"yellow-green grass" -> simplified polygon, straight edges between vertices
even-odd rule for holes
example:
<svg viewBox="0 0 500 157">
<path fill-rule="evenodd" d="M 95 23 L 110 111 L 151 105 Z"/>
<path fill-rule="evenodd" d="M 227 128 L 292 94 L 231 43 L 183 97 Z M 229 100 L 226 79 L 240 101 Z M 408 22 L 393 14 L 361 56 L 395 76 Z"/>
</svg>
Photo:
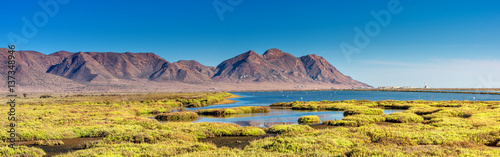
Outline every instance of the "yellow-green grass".
<svg viewBox="0 0 500 157">
<path fill-rule="evenodd" d="M 385 100 L 380 101 L 358 100 L 331 101 L 315 101 L 305 102 L 301 101 L 287 102 L 281 102 L 275 103 L 270 105 L 270 107 L 291 107 L 292 109 L 303 110 L 330 110 L 343 111 L 349 109 L 357 109 L 366 107 L 371 108 L 399 109 L 409 109 L 415 107 L 434 107 L 433 109 L 445 107 L 446 108 L 467 108 L 482 109 L 480 108 L 489 109 L 496 108 L 500 107 L 500 102 L 496 101 L 433 101 L 417 100 L 407 101 Z M 423 112 L 417 114 L 426 114 L 424 110 Z"/>
<path fill-rule="evenodd" d="M 419 123 L 424 121 L 424 118 L 416 114 L 412 113 L 392 113 L 386 116 L 385 117 L 386 121 L 391 122 L 405 123 L 414 122 Z"/>
<path fill-rule="evenodd" d="M 380 115 L 374 115 L 356 114 L 358 115 L 353 115 L 344 117 L 342 120 L 331 120 L 323 122 L 324 125 L 341 126 L 360 126 L 369 124 L 377 122 L 383 122 L 387 119 L 384 116 Z"/>
<path fill-rule="evenodd" d="M 171 113 L 166 113 L 155 116 L 155 119 L 162 121 L 194 121 L 198 119 L 198 114 L 193 112 L 173 112 Z"/>
<path fill-rule="evenodd" d="M 280 134 L 289 133 L 298 134 L 310 131 L 314 129 L 308 125 L 275 125 L 268 129 L 268 131 L 272 133 L 276 133 Z"/>
<path fill-rule="evenodd" d="M 101 142 L 97 144 L 93 145 L 89 148 L 69 153 L 58 155 L 58 157 L 88 156 L 150 156 L 154 157 L 169 156 L 173 156 L 186 153 L 193 152 L 211 150 L 216 150 L 217 148 L 215 145 L 211 144 L 196 142 L 192 141 L 174 140 L 176 141 L 166 141 L 159 143 L 149 144 L 151 143 L 141 143 L 139 144 L 126 142 L 118 143 Z"/>
<path fill-rule="evenodd" d="M 383 115 L 384 113 L 384 111 L 382 109 L 378 108 L 365 108 L 361 109 L 351 109 L 345 110 L 343 115 L 345 116 L 361 114 L 368 115 Z"/>
<path fill-rule="evenodd" d="M 198 110 L 197 113 L 201 115 L 206 115 L 221 116 L 225 116 L 234 114 L 253 113 L 268 113 L 270 112 L 270 108 L 267 106 L 244 106 L 240 107 L 229 108 L 215 109 L 206 109 Z"/>
<path fill-rule="evenodd" d="M 165 127 L 161 123 L 153 119 L 147 118 L 156 116 L 151 112 L 155 110 L 169 112 L 171 107 L 166 103 L 180 98 L 189 99 L 199 99 L 210 96 L 217 95 L 225 95 L 225 93 L 183 93 L 185 94 L 172 93 L 162 94 L 142 95 L 146 100 L 139 100 L 140 96 L 132 96 L 125 101 L 109 101 L 107 96 L 94 96 L 91 100 L 88 96 L 68 97 L 69 101 L 58 101 L 65 98 L 54 97 L 46 99 L 52 99 L 56 102 L 50 104 L 42 103 L 33 103 L 31 99 L 37 99 L 43 102 L 45 99 L 34 98 L 26 99 L 22 98 L 17 100 L 20 105 L 16 106 L 17 134 L 16 141 L 43 140 L 47 140 L 68 139 L 82 137 L 105 137 L 113 133 L 119 134 L 128 130 L 134 130 L 138 128 L 156 129 Z M 0 127 L 0 139 L 6 140 L 8 136 L 7 131 L 10 121 L 6 118 L 0 118 L 0 125 L 6 127 Z M 1 110 L 9 110 L 7 103 L 0 106 Z M 1 116 L 7 117 L 7 112 L 1 112 Z M 87 99 L 80 100 L 82 97 Z M 108 97 L 119 98 L 114 96 Z"/>
<path fill-rule="evenodd" d="M 42 156 L 47 154 L 42 150 L 43 149 L 33 147 L 21 146 L 16 146 L 13 148 L 11 148 L 7 146 L 1 146 L 0 149 L 0 156 L 6 156 L 4 157 L 11 156 Z"/>
<path fill-rule="evenodd" d="M 357 127 L 348 128 L 340 127 L 328 129 L 316 130 L 300 133 L 286 134 L 255 141 L 245 148 L 245 151 L 269 151 L 283 153 L 290 153 L 296 155 L 311 156 L 319 156 L 327 154 L 327 156 L 374 156 L 378 155 L 387 156 L 405 156 L 405 154 L 413 156 L 430 156 L 434 155 L 443 156 L 456 156 L 460 155 L 471 156 L 496 156 L 500 155 L 500 150 L 486 147 L 488 139 L 492 141 L 499 140 L 500 138 L 494 129 L 474 130 L 457 130 L 456 128 L 442 127 L 434 127 L 417 123 L 399 123 L 394 125 L 384 126 L 374 125 L 374 124 Z"/>
<path fill-rule="evenodd" d="M 298 121 L 299 124 L 316 124 L 321 122 L 320 118 L 317 116 L 303 116 L 299 118 Z"/>
<path fill-rule="evenodd" d="M 89 100 L 82 102 L 57 102 L 44 104 L 32 103 L 26 103 L 17 107 L 18 119 L 18 140 L 52 140 L 82 137 L 103 137 L 102 141 L 96 144 L 91 144 L 81 150 L 59 156 L 203 156 L 207 155 L 218 156 L 381 156 L 500 156 L 500 150 L 486 146 L 499 146 L 500 140 L 500 103 L 495 101 L 487 102 L 459 101 L 378 101 L 374 102 L 362 100 L 336 102 L 328 101 L 314 102 L 318 108 L 336 107 L 330 109 L 352 109 L 389 108 L 393 106 L 405 107 L 409 110 L 401 113 L 386 115 L 372 115 L 358 114 L 346 116 L 342 121 L 356 123 L 355 127 L 345 127 L 341 126 L 316 130 L 307 125 L 278 125 L 271 127 L 268 131 L 279 135 L 254 141 L 243 149 L 218 148 L 211 144 L 198 142 L 198 138 L 207 138 L 221 136 L 257 136 L 265 134 L 263 129 L 255 127 L 241 127 L 235 124 L 213 123 L 172 122 L 162 123 L 150 118 L 156 115 L 146 112 L 138 114 L 133 110 L 154 110 L 171 105 L 159 103 L 164 99 L 159 98 L 150 102 L 138 100 L 113 101 L 108 103 Z M 3 141 L 0 146 L 0 154 L 7 156 L 17 153 L 34 156 L 40 156 L 46 153 L 37 148 L 18 147 L 10 150 Z M 0 139 L 7 140 L 7 127 L 0 127 Z M 10 122 L 6 119 L 0 119 L 1 126 L 6 126 Z M 8 111 L 8 106 L 4 104 L 0 109 Z M 387 120 L 394 123 L 375 123 Z M 6 117 L 8 113 L 0 113 Z M 172 100 L 165 98 L 168 102 Z M 58 97 L 46 98 L 54 99 Z M 188 99 L 193 97 L 183 97 Z"/>
</svg>

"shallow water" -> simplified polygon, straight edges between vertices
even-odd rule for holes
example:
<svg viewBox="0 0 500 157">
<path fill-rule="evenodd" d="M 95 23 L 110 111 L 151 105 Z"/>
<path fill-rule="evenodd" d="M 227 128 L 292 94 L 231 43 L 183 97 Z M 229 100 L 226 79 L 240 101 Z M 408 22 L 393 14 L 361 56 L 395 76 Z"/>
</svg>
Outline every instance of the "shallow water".
<svg viewBox="0 0 500 157">
<path fill-rule="evenodd" d="M 500 95 L 480 94 L 445 93 L 411 92 L 399 92 L 377 91 L 284 91 L 282 92 L 238 92 L 232 93 L 243 97 L 233 98 L 232 100 L 238 101 L 236 103 L 210 106 L 197 108 L 188 108 L 188 110 L 193 110 L 213 108 L 226 108 L 242 106 L 268 106 L 273 103 L 280 102 L 303 101 L 339 100 L 359 100 L 363 99 L 375 101 L 380 100 L 432 100 L 436 101 L 445 100 L 460 100 L 483 101 L 500 101 Z M 343 111 L 301 111 L 286 109 L 271 109 L 270 113 L 261 113 L 241 114 L 234 117 L 228 117 L 224 118 L 204 116 L 200 117 L 196 122 L 218 122 L 233 123 L 242 126 L 250 126 L 269 127 L 273 125 L 286 123 L 289 124 L 296 124 L 299 117 L 307 115 L 317 115 L 322 121 L 339 119 L 343 118 Z M 395 112 L 401 112 L 404 110 L 384 110 L 385 114 L 389 114 Z"/>
</svg>

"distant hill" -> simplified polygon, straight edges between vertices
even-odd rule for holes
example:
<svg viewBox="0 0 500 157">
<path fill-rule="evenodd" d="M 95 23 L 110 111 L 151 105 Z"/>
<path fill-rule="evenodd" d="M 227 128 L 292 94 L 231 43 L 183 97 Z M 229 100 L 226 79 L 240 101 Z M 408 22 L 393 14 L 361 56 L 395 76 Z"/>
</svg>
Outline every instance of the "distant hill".
<svg viewBox="0 0 500 157">
<path fill-rule="evenodd" d="M 300 57 L 296 57 L 277 49 L 269 49 L 262 55 L 249 51 L 224 61 L 215 67 L 205 66 L 194 60 L 183 60 L 172 63 L 152 53 L 80 52 L 76 53 L 61 51 L 47 55 L 34 51 L 16 51 L 16 79 L 20 90 L 29 91 L 65 92 L 70 91 L 81 92 L 104 91 L 128 92 L 141 91 L 183 91 L 226 90 L 279 90 L 302 87 L 310 87 L 327 89 L 334 88 L 373 88 L 368 85 L 344 75 L 323 58 L 313 54 Z M 3 63 L 7 63 L 7 49 L 0 47 L 1 59 Z M 0 76 L 5 80 L 7 75 L 7 64 L 1 64 L 0 68 L 6 69 L 0 72 Z M 1 85 L 6 86 L 6 81 L 2 81 Z"/>
</svg>

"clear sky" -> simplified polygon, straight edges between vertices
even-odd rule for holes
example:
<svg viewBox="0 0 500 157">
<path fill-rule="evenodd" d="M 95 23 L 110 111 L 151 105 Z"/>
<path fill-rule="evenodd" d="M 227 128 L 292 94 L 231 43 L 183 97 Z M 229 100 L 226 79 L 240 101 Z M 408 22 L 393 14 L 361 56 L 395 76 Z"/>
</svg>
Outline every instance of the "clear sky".
<svg viewBox="0 0 500 157">
<path fill-rule="evenodd" d="M 48 54 L 61 50 L 73 52 L 153 52 L 171 62 L 179 60 L 196 60 L 205 65 L 215 66 L 224 60 L 250 50 L 263 54 L 269 48 L 277 48 L 297 56 L 316 54 L 322 56 L 343 73 L 373 86 L 423 86 L 424 81 L 432 87 L 500 87 L 500 1 L 494 0 L 459 1 L 409 0 L 318 0 L 314 1 L 282 0 L 154 0 L 141 1 L 121 0 L 39 0 L 48 4 L 58 4 L 44 7 L 34 0 L 30 1 L 7 0 L 2 3 L 0 33 L 0 43 L 4 44 L 17 43 L 17 50 L 33 50 Z M 359 48 L 355 51 L 342 51 L 342 43 Z M 379 22 L 372 13 L 379 14 Z M 388 13 L 392 18 L 387 18 L 384 13 Z M 357 27 L 363 33 L 355 32 Z"/>
</svg>

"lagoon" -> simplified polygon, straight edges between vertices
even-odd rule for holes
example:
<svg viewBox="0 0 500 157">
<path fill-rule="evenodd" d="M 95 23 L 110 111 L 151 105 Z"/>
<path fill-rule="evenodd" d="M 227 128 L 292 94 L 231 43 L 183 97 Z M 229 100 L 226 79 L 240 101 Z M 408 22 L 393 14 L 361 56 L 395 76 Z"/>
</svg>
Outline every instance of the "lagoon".
<svg viewBox="0 0 500 157">
<path fill-rule="evenodd" d="M 268 106 L 274 103 L 279 102 L 306 101 L 337 100 L 362 100 L 362 99 L 374 101 L 383 100 L 399 100 L 403 101 L 410 100 L 430 100 L 434 101 L 453 100 L 488 101 L 500 101 L 500 95 L 490 94 L 475 94 L 453 93 L 410 92 L 380 91 L 276 91 L 272 92 L 234 92 L 232 93 L 243 97 L 231 98 L 236 101 L 236 103 L 219 105 L 214 105 L 205 107 L 193 108 L 188 108 L 188 110 L 193 110 L 215 108 L 227 108 L 243 106 Z M 344 118 L 343 111 L 300 111 L 288 109 L 271 109 L 270 113 L 257 113 L 241 114 L 223 118 L 218 117 L 204 116 L 200 117 L 196 122 L 214 122 L 233 123 L 242 126 L 250 126 L 269 127 L 278 124 L 296 124 L 299 117 L 307 115 L 317 115 L 322 121 L 340 119 Z M 404 110 L 384 110 L 385 115 L 395 112 L 401 112 Z"/>
</svg>

